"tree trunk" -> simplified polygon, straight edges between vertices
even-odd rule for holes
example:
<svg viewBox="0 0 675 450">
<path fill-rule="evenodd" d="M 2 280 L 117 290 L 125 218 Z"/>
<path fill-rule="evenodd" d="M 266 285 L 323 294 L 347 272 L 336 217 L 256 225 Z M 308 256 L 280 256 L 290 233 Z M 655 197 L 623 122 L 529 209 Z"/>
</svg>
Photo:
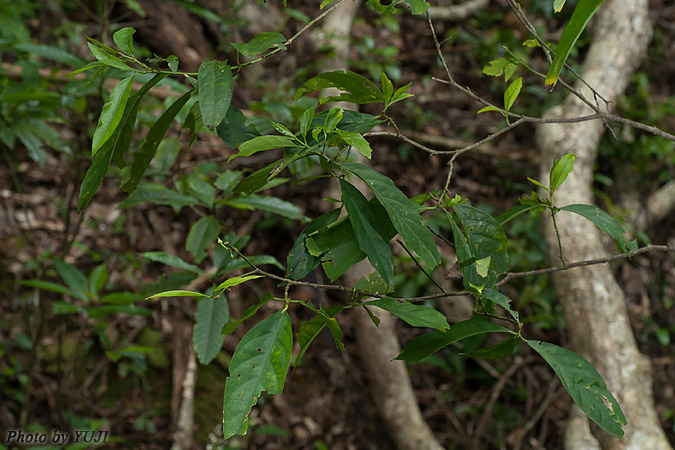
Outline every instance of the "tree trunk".
<svg viewBox="0 0 675 450">
<path fill-rule="evenodd" d="M 649 359 L 639 352 L 631 328 L 626 308 L 624 295 L 607 264 L 561 272 L 553 278 L 561 300 L 574 350 L 588 358 L 598 370 L 619 402 L 628 420 L 625 437 L 620 441 L 603 432 L 593 424 L 580 426 L 578 414 L 573 414 L 566 436 L 566 449 L 596 448 L 595 443 L 604 449 L 671 449 L 660 425 L 653 406 L 651 365 Z M 585 62 L 581 76 L 610 102 L 615 102 L 625 89 L 631 75 L 641 61 L 651 37 L 651 25 L 647 20 L 647 0 L 608 0 L 601 8 L 596 19 L 594 39 Z M 576 203 L 593 204 L 592 181 L 598 143 L 604 131 L 602 122 L 596 121 L 573 124 L 547 124 L 539 127 L 537 137 L 542 153 L 541 178 L 546 180 L 553 160 L 571 152 L 578 156 L 574 170 L 554 198 L 560 206 Z M 591 222 L 575 214 L 562 213 L 556 216 L 565 260 L 573 261 L 606 256 L 599 231 Z M 546 116 L 570 118 L 588 114 L 591 110 L 571 94 L 561 106 L 555 108 Z M 558 244 L 553 228 L 550 224 L 545 232 L 551 254 L 557 254 Z M 589 100 L 594 98 L 588 88 L 578 83 L 577 87 Z"/>
</svg>

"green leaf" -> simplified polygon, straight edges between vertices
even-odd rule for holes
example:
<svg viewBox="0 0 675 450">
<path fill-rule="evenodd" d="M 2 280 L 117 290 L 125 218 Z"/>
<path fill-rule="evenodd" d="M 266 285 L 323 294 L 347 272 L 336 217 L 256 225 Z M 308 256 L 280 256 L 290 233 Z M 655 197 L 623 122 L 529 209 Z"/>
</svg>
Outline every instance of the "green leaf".
<svg viewBox="0 0 675 450">
<path fill-rule="evenodd" d="M 506 223 L 522 214 L 541 207 L 540 205 L 519 204 L 506 211 L 496 218 L 497 222 L 502 226 L 506 224 Z"/>
<path fill-rule="evenodd" d="M 554 0 L 553 7 L 554 13 L 559 13 L 562 9 L 564 5 L 566 2 L 566 0 Z"/>
<path fill-rule="evenodd" d="M 570 20 L 562 35 L 555 55 L 546 77 L 545 84 L 550 91 L 554 88 L 558 80 L 559 75 L 573 47 L 582 33 L 590 19 L 595 13 L 604 0 L 580 0 L 577 4 Z"/>
<path fill-rule="evenodd" d="M 309 220 L 295 204 L 275 197 L 252 194 L 245 197 L 238 197 L 222 202 L 225 205 L 241 209 L 254 210 L 262 210 L 270 212 L 274 214 L 294 220 Z"/>
<path fill-rule="evenodd" d="M 67 51 L 55 46 L 39 44 L 35 44 L 26 42 L 24 43 L 18 43 L 11 46 L 16 50 L 36 55 L 74 67 L 79 67 L 85 65 L 86 61 L 79 57 Z"/>
<path fill-rule="evenodd" d="M 108 273 L 107 268 L 105 264 L 101 264 L 90 272 L 88 280 L 88 285 L 89 291 L 95 294 L 101 290 L 105 284 L 108 278 Z"/>
<path fill-rule="evenodd" d="M 137 189 L 126 199 L 121 202 L 119 207 L 123 209 L 139 204 L 150 202 L 160 205 L 168 205 L 179 211 L 182 207 L 199 204 L 199 200 L 192 196 L 183 194 L 168 188 L 158 183 L 140 183 Z"/>
<path fill-rule="evenodd" d="M 133 160 L 129 169 L 128 178 L 123 181 L 121 187 L 125 193 L 129 193 L 135 189 L 153 158 L 160 142 L 164 137 L 173 120 L 190 98 L 195 91 L 192 90 L 187 92 L 174 102 L 169 107 L 158 119 L 149 130 L 144 141 L 139 151 L 133 155 Z"/>
<path fill-rule="evenodd" d="M 294 280 L 301 280 L 319 265 L 321 258 L 311 255 L 307 250 L 305 244 L 305 239 L 314 232 L 326 227 L 337 220 L 340 213 L 340 209 L 335 209 L 316 218 L 301 232 L 287 256 L 287 267 L 286 278 Z"/>
<path fill-rule="evenodd" d="M 566 154 L 559 160 L 554 163 L 550 172 L 550 177 L 549 192 L 551 196 L 563 183 L 567 178 L 569 174 L 573 169 L 575 159 L 576 161 L 577 156 L 573 154 Z"/>
<path fill-rule="evenodd" d="M 323 268 L 332 283 L 351 267 L 358 262 L 364 259 L 366 255 L 359 248 L 352 226 L 348 220 L 343 220 L 337 225 L 323 229 L 309 236 L 305 241 L 306 247 L 309 253 L 314 256 L 320 256 Z"/>
<path fill-rule="evenodd" d="M 258 191 L 264 187 L 268 182 L 268 181 L 273 174 L 279 173 L 278 168 L 284 163 L 280 160 L 270 163 L 269 165 L 254 172 L 241 181 L 233 188 L 233 192 L 248 195 Z"/>
<path fill-rule="evenodd" d="M 226 115 L 219 125 L 216 128 L 216 132 L 221 139 L 233 149 L 237 148 L 242 143 L 251 140 L 260 135 L 253 126 L 248 124 L 244 114 L 238 109 L 231 104 Z"/>
<path fill-rule="evenodd" d="M 304 355 L 312 342 L 320 333 L 326 325 L 326 318 L 322 315 L 319 314 L 303 324 L 296 334 L 296 338 L 300 351 L 298 355 L 295 359 L 294 365 L 297 366 L 298 363 Z"/>
<path fill-rule="evenodd" d="M 388 298 L 368 301 L 365 305 L 372 306 L 376 306 L 393 314 L 412 326 L 417 327 L 426 327 L 435 329 L 441 332 L 450 328 L 450 326 L 447 322 L 445 317 L 439 312 L 432 308 L 422 305 L 417 305 L 407 301 L 400 302 L 394 299 Z"/>
<path fill-rule="evenodd" d="M 358 189 L 344 180 L 339 179 L 342 192 L 342 198 L 346 209 L 360 249 L 366 254 L 371 264 L 381 275 L 387 284 L 393 285 L 394 279 L 394 265 L 392 251 L 389 242 L 384 239 L 385 230 L 382 225 L 382 217 L 375 216 L 375 211 L 369 208 L 368 202 Z"/>
<path fill-rule="evenodd" d="M 354 286 L 355 291 L 356 290 L 373 294 L 380 294 L 384 295 L 395 291 L 394 287 L 386 282 L 378 272 L 375 271 L 360 278 Z"/>
<path fill-rule="evenodd" d="M 519 321 L 519 313 L 511 309 L 511 299 L 497 290 L 491 288 L 487 288 L 482 293 L 482 297 L 483 297 L 491 301 L 505 309 L 516 321 Z"/>
<path fill-rule="evenodd" d="M 156 251 L 158 252 L 148 252 L 140 253 L 139 256 L 147 259 L 184 270 L 200 274 L 204 273 L 199 267 L 188 263 L 183 260 L 177 256 L 166 254 L 168 253 Z"/>
<path fill-rule="evenodd" d="M 412 82 L 407 85 L 403 86 L 396 90 L 392 97 L 391 101 L 390 101 L 388 106 L 392 104 L 402 100 L 406 98 L 412 97 L 414 95 L 412 94 L 407 93 L 407 92 L 412 85 Z"/>
<path fill-rule="evenodd" d="M 232 46 L 240 53 L 247 58 L 251 58 L 271 48 L 280 48 L 285 51 L 286 47 L 282 44 L 287 40 L 282 34 L 274 32 L 262 32 L 246 43 L 232 43 Z"/>
<path fill-rule="evenodd" d="M 417 362 L 431 355 L 440 349 L 453 343 L 468 337 L 487 333 L 500 332 L 505 332 L 512 333 L 510 330 L 477 316 L 474 316 L 468 320 L 451 325 L 448 331 L 442 332 L 434 332 L 421 335 L 414 338 L 406 345 L 401 353 L 394 359 L 404 360 L 410 362 Z"/>
<path fill-rule="evenodd" d="M 243 275 L 241 276 L 233 277 L 223 282 L 214 289 L 214 292 L 224 291 L 232 287 L 246 282 L 253 279 L 261 278 L 263 275 Z"/>
<path fill-rule="evenodd" d="M 227 439 L 236 434 L 244 434 L 247 429 L 249 414 L 263 390 L 275 395 L 282 392 L 291 356 L 293 338 L 290 318 L 284 309 L 261 321 L 245 334 L 234 353 L 229 368 L 230 375 L 227 379 L 225 388 L 223 413 L 223 438 Z"/>
<path fill-rule="evenodd" d="M 261 151 L 273 149 L 298 146 L 298 141 L 287 136 L 270 135 L 256 137 L 239 145 L 239 153 L 232 155 L 228 158 L 228 162 L 240 156 L 249 156 Z"/>
<path fill-rule="evenodd" d="M 486 112 L 493 111 L 498 112 L 503 115 L 504 115 L 503 111 L 500 109 L 496 107 L 490 106 L 482 108 L 476 113 L 479 114 Z"/>
<path fill-rule="evenodd" d="M 467 354 L 465 355 L 472 358 L 483 359 L 498 359 L 508 357 L 512 355 L 518 340 L 516 336 L 489 347 L 480 349 Z"/>
<path fill-rule="evenodd" d="M 215 242 L 220 230 L 220 225 L 217 219 L 212 214 L 201 218 L 191 227 L 186 239 L 186 249 L 194 256 L 195 262 L 200 263 L 207 255 L 205 249 L 211 244 Z"/>
<path fill-rule="evenodd" d="M 504 94 L 504 99 L 505 109 L 508 113 L 510 110 L 518 96 L 522 88 L 522 76 L 516 79 L 509 85 Z"/>
<path fill-rule="evenodd" d="M 227 335 L 231 335 L 241 323 L 250 318 L 265 304 L 275 298 L 268 293 L 266 293 L 260 301 L 260 302 L 255 305 L 252 305 L 247 308 L 244 311 L 241 318 L 233 322 L 229 322 L 224 325 L 222 330 L 222 334 Z"/>
<path fill-rule="evenodd" d="M 470 241 L 473 245 L 474 254 L 479 260 L 491 256 L 490 267 L 494 269 L 497 275 L 504 273 L 509 269 L 508 244 L 508 240 L 503 229 L 499 223 L 495 218 L 481 210 L 465 204 L 455 205 L 454 209 L 464 228 Z"/>
<path fill-rule="evenodd" d="M 154 298 L 177 297 L 196 297 L 213 298 L 209 295 L 187 290 L 169 290 L 146 297 L 145 301 Z"/>
<path fill-rule="evenodd" d="M 210 209 L 213 210 L 216 190 L 212 183 L 203 179 L 197 174 L 192 174 L 186 179 L 187 191 Z"/>
<path fill-rule="evenodd" d="M 315 107 L 308 108 L 310 109 L 305 110 L 301 117 L 300 129 L 301 137 L 305 138 L 312 124 L 315 114 Z"/>
<path fill-rule="evenodd" d="M 229 308 L 227 299 L 224 295 L 217 298 L 204 298 L 199 301 L 195 315 L 195 323 L 193 331 L 193 343 L 197 357 L 200 363 L 205 365 L 210 363 L 217 355 L 220 351 L 223 343 L 223 335 L 220 333 L 222 328 L 229 318 Z"/>
<path fill-rule="evenodd" d="M 201 111 L 203 124 L 211 128 L 218 126 L 226 115 L 231 103 L 233 87 L 233 78 L 230 66 L 225 62 L 212 60 L 202 62 L 199 68 L 198 75 L 198 87 L 199 103 Z"/>
<path fill-rule="evenodd" d="M 372 151 L 371 147 L 367 141 L 360 133 L 340 130 L 336 130 L 339 136 L 348 144 L 354 147 L 360 153 L 367 158 L 371 160 Z"/>
<path fill-rule="evenodd" d="M 121 120 L 133 85 L 135 74 L 120 81 L 111 92 L 104 104 L 96 130 L 95 130 L 92 142 L 92 156 L 95 156 L 98 151 L 114 133 Z"/>
<path fill-rule="evenodd" d="M 134 55 L 133 39 L 133 35 L 136 30 L 130 27 L 125 27 L 115 32 L 112 36 L 113 40 L 118 47 L 125 53 L 129 55 Z"/>
<path fill-rule="evenodd" d="M 106 65 L 112 67 L 119 69 L 123 71 L 132 71 L 133 69 L 127 65 L 118 58 L 111 53 L 105 48 L 96 45 L 90 42 L 87 43 L 87 44 L 92 54 L 97 60 Z"/>
<path fill-rule="evenodd" d="M 424 0 L 406 0 L 406 1 L 412 8 L 412 14 L 415 15 L 422 14 L 426 12 L 429 7 L 429 4 Z"/>
<path fill-rule="evenodd" d="M 75 293 L 77 298 L 88 303 L 91 298 L 91 294 L 89 290 L 89 283 L 87 278 L 78 268 L 59 259 L 55 259 L 53 264 L 58 274 L 68 287 Z"/>
<path fill-rule="evenodd" d="M 538 181 L 529 177 L 526 178 L 530 181 L 530 182 L 543 189 L 547 191 L 548 191 L 548 188 Z"/>
<path fill-rule="evenodd" d="M 296 100 L 308 93 L 320 91 L 332 87 L 347 92 L 343 92 L 338 96 L 333 96 L 320 99 L 320 104 L 343 101 L 360 104 L 376 103 L 385 101 L 384 95 L 374 83 L 361 75 L 351 71 L 335 71 L 321 74 L 309 80 L 299 87 L 294 96 Z"/>
<path fill-rule="evenodd" d="M 52 282 L 41 280 L 24 280 L 20 281 L 21 285 L 35 288 L 49 291 L 71 296 L 76 298 L 80 295 L 73 290 L 63 285 Z"/>
<path fill-rule="evenodd" d="M 601 209 L 595 206 L 580 204 L 575 204 L 560 208 L 561 210 L 575 213 L 584 217 L 592 222 L 602 231 L 607 233 L 617 242 L 624 253 L 633 252 L 637 250 L 637 244 L 636 240 L 628 241 L 623 237 L 625 231 L 619 222 Z"/>
<path fill-rule="evenodd" d="M 576 404 L 589 418 L 598 424 L 601 428 L 617 438 L 622 439 L 624 432 L 621 426 L 627 424 L 626 419 L 617 401 L 607 387 L 604 381 L 598 372 L 587 360 L 573 352 L 558 346 L 546 342 L 527 340 L 525 342 L 544 358 L 553 369 Z"/>
<path fill-rule="evenodd" d="M 432 269 L 436 267 L 440 261 L 440 256 L 431 234 L 424 221 L 418 212 L 418 208 L 406 195 L 401 192 L 389 178 L 359 163 L 343 163 L 342 167 L 353 173 L 364 181 L 373 192 L 380 203 L 387 212 L 396 230 L 401 236 L 409 250 L 420 256 L 427 266 Z"/>
<path fill-rule="evenodd" d="M 506 83 L 515 72 L 518 66 L 517 62 L 509 57 L 510 58 L 499 58 L 495 60 L 490 61 L 488 65 L 483 67 L 482 72 L 487 75 L 497 77 L 503 75 Z"/>
</svg>

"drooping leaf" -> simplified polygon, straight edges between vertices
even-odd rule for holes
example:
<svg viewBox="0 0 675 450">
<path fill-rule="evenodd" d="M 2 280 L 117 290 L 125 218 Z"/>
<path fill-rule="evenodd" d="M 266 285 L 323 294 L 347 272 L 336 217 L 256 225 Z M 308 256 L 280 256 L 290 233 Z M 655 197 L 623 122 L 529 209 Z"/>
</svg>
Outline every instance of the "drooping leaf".
<svg viewBox="0 0 675 450">
<path fill-rule="evenodd" d="M 282 309 L 256 325 L 245 334 L 234 353 L 229 368 L 230 375 L 227 379 L 225 387 L 223 414 L 223 437 L 227 439 L 236 434 L 245 434 L 247 427 L 249 414 L 263 390 L 273 394 L 281 393 L 285 382 L 286 375 L 290 362 L 292 346 L 292 333 L 291 322 L 287 312 Z"/>
<path fill-rule="evenodd" d="M 508 113 L 510 110 L 518 96 L 522 88 L 522 76 L 516 79 L 509 85 L 504 94 L 504 99 L 505 109 Z"/>
<path fill-rule="evenodd" d="M 575 159 L 576 161 L 577 156 L 573 154 L 566 154 L 559 160 L 554 163 L 551 169 L 550 174 L 549 192 L 551 196 L 561 186 L 573 169 Z"/>
<path fill-rule="evenodd" d="M 199 263 L 205 258 L 207 254 L 205 250 L 209 245 L 215 242 L 220 230 L 220 225 L 217 219 L 212 214 L 201 218 L 191 227 L 186 239 L 186 249 L 194 256 L 195 262 Z"/>
<path fill-rule="evenodd" d="M 497 290 L 492 288 L 488 288 L 483 291 L 482 294 L 483 297 L 491 301 L 505 309 L 516 321 L 519 321 L 519 313 L 511 309 L 511 299 Z"/>
<path fill-rule="evenodd" d="M 127 198 L 120 203 L 119 207 L 123 209 L 129 207 L 139 204 L 150 202 L 160 205 L 168 205 L 179 212 L 182 207 L 199 204 L 199 200 L 193 196 L 180 193 L 161 184 L 157 183 L 144 182 L 139 184 L 138 188 Z"/>
<path fill-rule="evenodd" d="M 56 283 L 43 280 L 32 279 L 34 280 L 24 280 L 20 281 L 21 285 L 35 288 L 49 291 L 71 296 L 78 299 L 81 294 L 77 293 L 73 290 L 61 284 Z"/>
<path fill-rule="evenodd" d="M 495 218 L 479 209 L 473 207 L 466 204 L 455 205 L 454 209 L 461 222 L 463 227 L 467 234 L 468 243 L 472 248 L 472 255 L 479 259 L 490 257 L 490 268 L 494 271 L 495 277 L 509 270 L 508 241 L 504 231 L 499 223 Z"/>
<path fill-rule="evenodd" d="M 309 236 L 305 241 L 306 246 L 309 254 L 321 258 L 323 268 L 332 283 L 351 267 L 358 262 L 364 259 L 366 255 L 360 249 L 352 227 L 348 220 L 343 220 L 337 225 L 323 229 Z"/>
<path fill-rule="evenodd" d="M 388 298 L 383 299 L 373 300 L 366 303 L 369 306 L 376 306 L 387 311 L 403 320 L 410 325 L 416 327 L 426 327 L 435 329 L 439 331 L 443 331 L 451 328 L 444 315 L 434 309 L 427 306 L 414 304 L 406 301 L 400 302 L 394 299 Z"/>
<path fill-rule="evenodd" d="M 366 254 L 371 264 L 381 275 L 387 284 L 393 285 L 394 279 L 394 264 L 390 243 L 383 238 L 385 231 L 382 218 L 375 215 L 373 210 L 369 208 L 368 201 L 358 189 L 344 180 L 339 179 L 342 192 L 342 197 L 346 209 L 360 249 Z"/>
<path fill-rule="evenodd" d="M 438 331 L 421 335 L 414 338 L 405 346 L 400 355 L 394 358 L 411 362 L 417 362 L 431 355 L 440 349 L 464 338 L 481 334 L 497 332 L 511 332 L 508 329 L 477 316 L 474 316 L 467 320 L 450 326 L 449 330 L 442 332 Z"/>
<path fill-rule="evenodd" d="M 498 359 L 507 357 L 512 355 L 516 344 L 519 339 L 516 337 L 512 337 L 512 338 L 504 340 L 497 344 L 486 348 L 482 348 L 465 355 L 472 358 L 483 359 Z"/>
<path fill-rule="evenodd" d="M 108 272 L 107 268 L 105 264 L 100 264 L 91 271 L 88 278 L 88 287 L 89 291 L 95 294 L 99 292 L 104 286 L 108 278 Z"/>
<path fill-rule="evenodd" d="M 89 283 L 86 277 L 78 268 L 59 259 L 55 259 L 53 264 L 58 274 L 68 287 L 75 293 L 77 298 L 86 302 L 90 302 Z"/>
<path fill-rule="evenodd" d="M 177 256 L 168 254 L 164 252 L 157 251 L 155 252 L 143 252 L 138 255 L 152 261 L 161 263 L 170 266 L 196 273 L 204 273 L 199 267 L 192 264 L 186 262 Z"/>
<path fill-rule="evenodd" d="M 563 7 L 566 2 L 566 0 L 554 0 L 553 9 L 555 13 L 557 13 L 561 11 Z"/>
<path fill-rule="evenodd" d="M 234 193 L 248 195 L 261 190 L 268 182 L 273 174 L 279 173 L 279 167 L 284 163 L 280 160 L 278 160 L 254 172 L 234 186 L 233 191 Z"/>
<path fill-rule="evenodd" d="M 377 86 L 371 81 L 363 76 L 351 71 L 335 71 L 321 74 L 309 80 L 299 87 L 294 96 L 296 100 L 308 93 L 319 91 L 332 87 L 336 88 L 343 91 L 339 96 L 333 96 L 321 99 L 320 104 L 337 101 L 343 101 L 361 104 L 384 102 L 385 98 Z"/>
<path fill-rule="evenodd" d="M 86 64 L 86 61 L 79 57 L 67 51 L 55 46 L 40 44 L 35 44 L 27 42 L 13 44 L 12 49 L 31 54 L 36 55 L 74 67 L 80 67 Z"/>
<path fill-rule="evenodd" d="M 234 198 L 224 201 L 223 204 L 240 209 L 253 210 L 261 210 L 270 212 L 274 214 L 294 220 L 309 220 L 295 204 L 275 197 L 252 194 L 247 196 Z"/>
<path fill-rule="evenodd" d="M 200 363 L 205 365 L 210 363 L 217 355 L 220 351 L 223 343 L 223 335 L 220 333 L 222 328 L 229 318 L 229 308 L 227 299 L 223 294 L 217 298 L 204 298 L 199 301 L 195 315 L 195 323 L 193 331 L 193 343 L 197 357 Z"/>
<path fill-rule="evenodd" d="M 251 58 L 269 49 L 278 47 L 285 51 L 286 46 L 281 45 L 287 40 L 282 34 L 274 32 L 262 32 L 246 43 L 232 43 L 232 46 L 240 53 L 247 58 Z"/>
<path fill-rule="evenodd" d="M 122 183 L 121 188 L 126 193 L 132 192 L 136 187 L 155 154 L 157 148 L 160 142 L 164 137 L 169 127 L 176 116 L 190 98 L 195 91 L 192 90 L 187 92 L 174 102 L 169 107 L 158 119 L 149 130 L 138 152 L 134 153 L 133 160 L 129 169 L 128 177 Z"/>
<path fill-rule="evenodd" d="M 95 156 L 98 151 L 114 133 L 122 119 L 131 91 L 135 74 L 122 80 L 115 86 L 106 100 L 103 107 L 96 130 L 95 130 L 92 142 L 92 156 Z"/>
<path fill-rule="evenodd" d="M 519 204 L 506 211 L 496 218 L 497 222 L 502 226 L 506 224 L 506 223 L 520 215 L 535 209 L 542 207 L 538 205 L 524 204 Z"/>
<path fill-rule="evenodd" d="M 391 220 L 395 229 L 401 236 L 409 250 L 419 255 L 428 267 L 435 268 L 440 261 L 440 256 L 431 234 L 424 221 L 418 212 L 418 206 L 411 202 L 409 198 L 398 189 L 391 179 L 359 163 L 343 163 L 342 167 L 353 173 L 364 181 L 373 192 L 381 205 L 383 206 Z"/>
<path fill-rule="evenodd" d="M 637 250 L 637 240 L 627 241 L 624 237 L 625 230 L 618 221 L 601 209 L 596 206 L 580 204 L 575 204 L 562 207 L 561 210 L 572 212 L 582 216 L 594 223 L 600 230 L 609 234 L 619 245 L 622 251 L 627 254 Z"/>
<path fill-rule="evenodd" d="M 348 144 L 354 147 L 360 153 L 367 158 L 370 159 L 372 154 L 372 149 L 367 141 L 360 133 L 340 130 L 336 131 L 340 137 Z"/>
<path fill-rule="evenodd" d="M 544 358 L 553 369 L 570 395 L 581 410 L 592 420 L 598 424 L 601 428 L 617 438 L 622 438 L 624 433 L 622 426 L 626 424 L 626 419 L 617 401 L 607 387 L 605 382 L 595 368 L 584 358 L 569 350 L 546 342 L 527 340 L 525 342 Z"/>
<path fill-rule="evenodd" d="M 266 293 L 260 301 L 256 304 L 252 305 L 245 309 L 243 313 L 241 318 L 233 322 L 229 322 L 224 325 L 222 329 L 222 334 L 229 336 L 235 331 L 238 326 L 246 320 L 250 318 L 263 306 L 268 302 L 274 298 L 270 293 Z"/>
<path fill-rule="evenodd" d="M 572 49 L 585 28 L 587 24 L 604 0 L 579 0 L 568 24 L 562 34 L 557 50 L 547 74 L 545 81 L 547 88 L 551 90 L 555 87 L 560 73 Z"/>
<path fill-rule="evenodd" d="M 199 103 L 202 117 L 202 121 L 205 126 L 212 128 L 220 124 L 223 119 L 226 115 L 231 103 L 233 87 L 233 78 L 230 66 L 225 62 L 212 60 L 202 62 L 198 71 L 198 87 Z"/>
</svg>

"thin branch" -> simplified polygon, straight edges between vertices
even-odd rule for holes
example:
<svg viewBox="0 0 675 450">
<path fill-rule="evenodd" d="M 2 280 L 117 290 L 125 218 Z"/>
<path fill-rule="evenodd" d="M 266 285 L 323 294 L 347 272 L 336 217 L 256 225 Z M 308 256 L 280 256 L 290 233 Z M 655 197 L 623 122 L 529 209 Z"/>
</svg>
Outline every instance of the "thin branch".
<svg viewBox="0 0 675 450">
<path fill-rule="evenodd" d="M 675 252 L 675 247 L 668 245 L 648 245 L 633 252 L 623 253 L 607 257 L 581 261 L 553 267 L 522 272 L 507 272 L 505 277 L 495 284 L 496 288 L 514 279 L 530 276 L 536 276 L 568 270 L 574 268 L 587 266 L 607 263 L 628 258 L 650 252 L 658 251 L 661 252 Z"/>
</svg>

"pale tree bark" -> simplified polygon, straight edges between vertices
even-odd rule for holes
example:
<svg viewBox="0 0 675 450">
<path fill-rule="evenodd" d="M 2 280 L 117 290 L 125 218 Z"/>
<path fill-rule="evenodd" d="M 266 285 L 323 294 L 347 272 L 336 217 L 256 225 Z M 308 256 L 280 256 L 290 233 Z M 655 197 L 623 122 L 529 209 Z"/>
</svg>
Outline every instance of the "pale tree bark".
<svg viewBox="0 0 675 450">
<path fill-rule="evenodd" d="M 395 445 L 401 450 L 439 450 L 443 448 L 437 440 L 422 416 L 406 366 L 403 361 L 390 361 L 400 353 L 401 349 L 395 330 L 396 318 L 384 311 L 377 311 L 380 322 L 377 328 L 365 312 L 360 308 L 354 314 L 357 339 L 360 355 L 366 370 L 371 395 Z M 360 0 L 348 0 L 328 16 L 322 30 L 324 34 L 319 38 L 323 43 L 333 46 L 334 57 L 321 63 L 324 71 L 348 70 L 349 38 L 351 25 L 360 4 Z M 367 261 L 363 261 L 348 271 L 344 276 L 346 284 L 352 286 L 363 276 L 368 274 L 374 270 Z M 325 197 L 341 198 L 341 191 L 335 178 Z M 368 197 L 369 190 L 359 178 L 349 180 Z M 345 108 L 356 109 L 355 105 L 344 103 L 337 103 L 329 105 Z M 368 164 L 367 160 L 359 155 L 359 163 Z M 337 91 L 321 93 L 323 95 L 337 95 Z"/>
<path fill-rule="evenodd" d="M 588 358 L 598 370 L 619 402 L 628 420 L 623 441 L 611 437 L 593 424 L 589 427 L 577 412 L 573 413 L 566 435 L 566 448 L 575 450 L 590 448 L 617 449 L 671 449 L 654 410 L 650 360 L 639 352 L 631 328 L 626 308 L 624 294 L 607 265 L 597 265 L 559 273 L 553 280 L 562 303 L 574 350 Z M 651 24 L 647 21 L 647 0 L 608 0 L 601 7 L 594 24 L 595 34 L 581 74 L 583 78 L 609 101 L 616 101 L 626 88 L 629 78 L 644 56 L 651 36 Z M 550 124 L 539 126 L 537 139 L 542 152 L 541 178 L 546 180 L 553 160 L 569 152 L 578 155 L 574 169 L 566 182 L 556 193 L 555 202 L 561 206 L 574 203 L 593 204 L 592 179 L 598 144 L 605 129 L 600 121 L 572 124 Z M 590 222 L 576 214 L 562 213 L 556 216 L 565 261 L 573 261 L 606 256 L 599 230 Z M 588 114 L 590 109 L 571 94 L 561 106 L 549 112 L 548 117 L 577 117 Z M 558 244 L 553 227 L 549 225 L 545 235 L 552 254 L 557 255 Z M 593 99 L 593 94 L 579 83 L 577 87 L 588 99 Z"/>
</svg>

